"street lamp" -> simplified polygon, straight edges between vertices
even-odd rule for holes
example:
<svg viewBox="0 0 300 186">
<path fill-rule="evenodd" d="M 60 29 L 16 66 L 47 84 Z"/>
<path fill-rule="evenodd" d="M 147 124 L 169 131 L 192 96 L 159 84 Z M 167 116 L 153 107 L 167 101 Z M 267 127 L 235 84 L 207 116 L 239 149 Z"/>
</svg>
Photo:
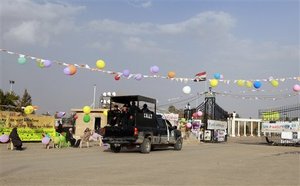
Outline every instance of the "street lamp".
<svg viewBox="0 0 300 186">
<path fill-rule="evenodd" d="M 15 81 L 13 80 L 9 80 L 10 88 L 10 93 L 12 93 L 13 89 L 13 84 L 15 84 Z"/>
<path fill-rule="evenodd" d="M 187 112 L 187 119 L 190 120 L 191 119 L 190 114 L 191 116 L 190 111 L 191 108 L 189 103 L 188 102 L 186 106 Z"/>
<path fill-rule="evenodd" d="M 101 106 L 102 107 L 106 108 L 109 103 L 110 105 L 110 97 L 116 96 L 116 92 L 103 92 L 100 98 L 100 102 Z"/>
</svg>

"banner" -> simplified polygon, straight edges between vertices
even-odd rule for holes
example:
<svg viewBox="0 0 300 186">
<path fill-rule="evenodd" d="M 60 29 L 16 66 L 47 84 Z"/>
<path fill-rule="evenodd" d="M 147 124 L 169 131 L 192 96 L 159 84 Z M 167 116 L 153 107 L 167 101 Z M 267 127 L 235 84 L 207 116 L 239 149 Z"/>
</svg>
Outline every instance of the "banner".
<svg viewBox="0 0 300 186">
<path fill-rule="evenodd" d="M 32 114 L 28 115 L 23 115 L 22 113 L 16 112 L 0 111 L 0 133 L 3 134 L 1 133 L 9 134 L 14 127 L 17 127 L 18 133 L 22 141 L 40 141 L 42 138 L 42 134 L 45 133 L 49 134 L 50 136 L 54 136 L 55 134 L 54 122 L 55 120 L 53 116 L 49 116 L 33 115 Z"/>
<path fill-rule="evenodd" d="M 267 123 L 262 123 L 262 132 L 272 132 L 276 133 L 287 132 L 300 132 L 300 122 L 296 121 L 294 122 L 285 122 Z"/>
<path fill-rule="evenodd" d="M 225 121 L 212 120 L 208 120 L 207 127 L 207 129 L 214 130 L 226 130 L 227 128 L 227 122 Z"/>
</svg>

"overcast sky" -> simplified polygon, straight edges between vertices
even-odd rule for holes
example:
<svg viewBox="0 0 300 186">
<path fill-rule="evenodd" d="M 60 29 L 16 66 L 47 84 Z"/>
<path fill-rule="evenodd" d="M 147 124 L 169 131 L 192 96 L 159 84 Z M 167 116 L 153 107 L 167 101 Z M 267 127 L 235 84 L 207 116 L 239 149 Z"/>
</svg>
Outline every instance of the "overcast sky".
<svg viewBox="0 0 300 186">
<path fill-rule="evenodd" d="M 128 78 L 123 77 L 117 82 L 113 74 L 81 68 L 72 76 L 65 75 L 63 71 L 65 67 L 54 62 L 50 68 L 39 68 L 34 60 L 27 59 L 27 63 L 22 65 L 18 63 L 18 55 L 0 52 L 0 86 L 5 92 L 10 90 L 9 80 L 14 80 L 13 90 L 21 96 L 26 88 L 33 99 L 33 104 L 39 106 L 39 113 L 61 111 L 69 112 L 71 108 L 80 108 L 93 102 L 93 85 L 96 84 L 97 105 L 99 105 L 99 97 L 104 92 L 115 92 L 119 95 L 130 94 L 138 94 L 156 98 L 162 109 L 172 105 L 182 109 L 189 101 L 193 108 L 205 99 L 200 93 L 207 91 L 210 82 L 195 82 L 188 80 L 199 72 L 206 71 L 208 80 L 214 78 L 215 73 L 223 74 L 223 78 L 213 90 L 218 93 L 216 100 L 219 105 L 229 112 L 235 111 L 243 117 L 258 117 L 258 109 L 283 106 L 299 103 L 299 96 L 293 92 L 293 85 L 300 84 L 299 80 L 292 80 L 287 78 L 300 76 L 299 0 L 178 0 L 116 0 L 112 1 L 82 0 L 0 0 L 1 34 L 0 48 L 34 57 L 71 64 L 85 64 L 95 69 L 97 59 L 102 59 L 106 62 L 105 70 L 112 72 L 122 72 L 127 68 L 133 74 L 152 75 L 149 68 L 155 65 L 159 67 L 159 71 L 156 75 L 166 77 L 169 71 L 175 71 L 177 80 L 172 80 L 159 77 L 155 78 L 145 77 L 137 82 L 134 77 Z M 258 89 L 238 86 L 235 81 L 240 80 L 261 80 L 262 86 Z M 280 78 L 278 87 L 274 87 L 267 81 L 271 76 L 275 79 Z M 182 89 L 186 86 L 191 87 L 191 94 L 185 94 Z M 198 95 L 199 99 L 193 99 Z"/>
</svg>

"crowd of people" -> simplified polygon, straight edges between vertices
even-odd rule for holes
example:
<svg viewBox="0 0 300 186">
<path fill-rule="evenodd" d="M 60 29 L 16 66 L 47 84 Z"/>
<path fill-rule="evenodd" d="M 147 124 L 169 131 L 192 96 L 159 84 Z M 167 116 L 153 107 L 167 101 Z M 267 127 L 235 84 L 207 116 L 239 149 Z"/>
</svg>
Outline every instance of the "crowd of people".
<svg viewBox="0 0 300 186">
<path fill-rule="evenodd" d="M 136 112 L 137 113 L 150 113 L 152 112 L 148 109 L 148 105 L 146 104 L 143 105 L 142 109 L 141 109 L 137 106 L 135 101 L 132 101 L 131 104 L 124 104 L 122 108 L 120 109 L 118 105 L 114 105 L 113 109 L 109 112 L 109 119 L 108 123 L 112 126 L 118 125 L 118 126 L 122 125 L 123 126 L 130 125 L 128 126 L 133 126 Z"/>
</svg>

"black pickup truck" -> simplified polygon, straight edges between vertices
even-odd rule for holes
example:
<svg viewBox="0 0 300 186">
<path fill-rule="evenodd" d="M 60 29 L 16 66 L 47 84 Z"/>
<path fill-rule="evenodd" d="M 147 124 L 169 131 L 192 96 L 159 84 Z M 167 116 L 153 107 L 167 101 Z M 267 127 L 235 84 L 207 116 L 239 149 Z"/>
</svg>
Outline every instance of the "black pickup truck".
<svg viewBox="0 0 300 186">
<path fill-rule="evenodd" d="M 181 136 L 181 132 L 171 125 L 168 120 L 164 119 L 163 115 L 156 114 L 156 101 L 155 99 L 142 96 L 138 95 L 134 95 L 130 96 L 117 96 L 111 97 L 110 104 L 110 110 L 108 113 L 108 125 L 104 127 L 103 134 L 103 142 L 110 144 L 110 147 L 113 152 L 119 152 L 124 147 L 130 148 L 134 147 L 138 147 L 142 153 L 149 153 L 153 149 L 158 146 L 172 146 L 176 150 L 181 150 L 182 146 L 183 140 Z M 117 112 L 111 109 L 117 105 L 123 105 L 122 110 Z M 141 109 L 140 105 L 146 106 L 151 105 L 146 111 Z M 114 119 L 118 122 L 113 122 Z M 134 109 L 131 108 L 135 105 Z"/>
</svg>

